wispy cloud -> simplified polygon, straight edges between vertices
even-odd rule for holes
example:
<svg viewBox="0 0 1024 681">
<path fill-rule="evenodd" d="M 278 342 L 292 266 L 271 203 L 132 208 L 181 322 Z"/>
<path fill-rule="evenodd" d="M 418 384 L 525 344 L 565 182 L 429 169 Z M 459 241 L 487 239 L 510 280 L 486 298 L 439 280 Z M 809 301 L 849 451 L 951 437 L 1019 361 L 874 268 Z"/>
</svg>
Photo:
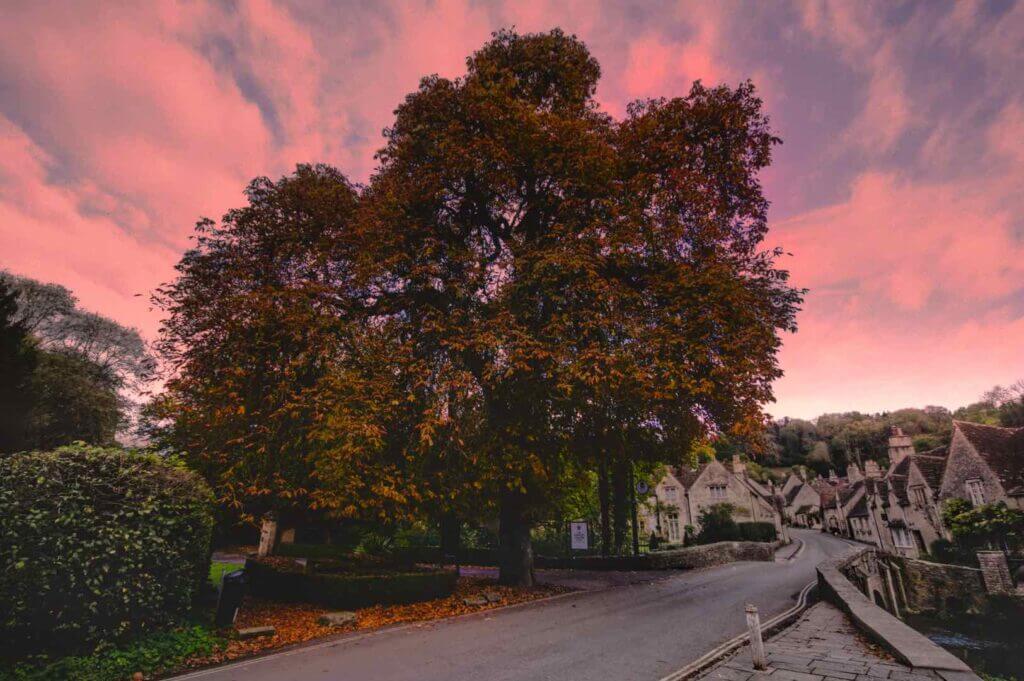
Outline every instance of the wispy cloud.
<svg viewBox="0 0 1024 681">
<path fill-rule="evenodd" d="M 1024 57 L 1024 5 L 993 3 L 718 2 L 593 3 L 584 0 L 512 2 L 457 0 L 338 4 L 321 0 L 251 0 L 240 2 L 147 3 L 114 7 L 106 3 L 19 3 L 6 8 L 0 34 L 0 267 L 71 286 L 87 306 L 154 334 L 159 321 L 142 294 L 170 277 L 198 216 L 217 216 L 242 200 L 241 190 L 253 176 L 286 174 L 298 161 L 332 162 L 358 181 L 366 181 L 395 106 L 428 74 L 460 76 L 467 56 L 501 26 L 533 31 L 558 26 L 585 39 L 604 69 L 599 101 L 616 116 L 633 97 L 684 95 L 695 78 L 711 84 L 754 78 L 785 143 L 765 180 L 775 208 L 770 242 L 785 246 L 796 282 L 812 289 L 798 335 L 787 337 L 775 413 L 807 416 L 848 406 L 868 409 L 934 402 L 956 406 L 992 384 L 1024 376 L 1024 220 L 1019 187 L 1024 175 Z"/>
</svg>

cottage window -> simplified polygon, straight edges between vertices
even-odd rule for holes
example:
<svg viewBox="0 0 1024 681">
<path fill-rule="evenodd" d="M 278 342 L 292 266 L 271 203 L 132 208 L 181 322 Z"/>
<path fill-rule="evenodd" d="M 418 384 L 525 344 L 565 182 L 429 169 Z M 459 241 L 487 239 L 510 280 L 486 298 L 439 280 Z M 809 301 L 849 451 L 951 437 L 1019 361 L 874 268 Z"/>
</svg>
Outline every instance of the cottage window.
<svg viewBox="0 0 1024 681">
<path fill-rule="evenodd" d="M 891 528 L 894 545 L 898 548 L 914 548 L 913 540 L 909 532 L 906 528 Z"/>
<path fill-rule="evenodd" d="M 677 500 L 677 486 L 667 485 L 664 488 L 664 492 L 666 500 L 671 501 Z"/>
<path fill-rule="evenodd" d="M 923 486 L 924 485 L 911 486 L 911 492 L 913 501 L 916 506 L 923 507 L 927 505 L 927 495 Z"/>
<path fill-rule="evenodd" d="M 668 538 L 670 543 L 678 543 L 680 539 L 680 531 L 678 514 L 674 513 L 670 513 L 667 518 L 668 532 Z"/>
<path fill-rule="evenodd" d="M 975 506 L 982 506 L 985 502 L 985 497 L 983 483 L 978 479 L 974 479 L 966 481 L 966 490 L 971 503 Z"/>
<path fill-rule="evenodd" d="M 726 489 L 726 485 L 710 485 L 709 488 L 710 494 L 710 498 L 714 500 L 724 500 L 727 498 Z"/>
</svg>

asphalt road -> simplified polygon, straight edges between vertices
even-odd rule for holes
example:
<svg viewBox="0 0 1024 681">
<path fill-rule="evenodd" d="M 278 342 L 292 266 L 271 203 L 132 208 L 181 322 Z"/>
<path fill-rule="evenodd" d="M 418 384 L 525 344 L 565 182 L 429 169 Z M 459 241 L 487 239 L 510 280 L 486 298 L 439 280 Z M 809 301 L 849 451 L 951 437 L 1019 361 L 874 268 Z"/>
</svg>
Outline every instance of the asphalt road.
<svg viewBox="0 0 1024 681">
<path fill-rule="evenodd" d="M 801 589 L 815 578 L 814 567 L 827 557 L 842 552 L 849 544 L 818 532 L 796 530 L 792 534 L 806 542 L 803 550 L 793 561 L 736 563 L 635 584 L 575 594 L 523 607 L 355 635 L 278 654 L 178 677 L 205 681 L 313 679 L 327 681 L 433 681 L 474 680 L 513 681 L 570 680 L 656 681 L 745 630 L 744 604 L 757 604 L 763 621 L 791 607 Z"/>
</svg>

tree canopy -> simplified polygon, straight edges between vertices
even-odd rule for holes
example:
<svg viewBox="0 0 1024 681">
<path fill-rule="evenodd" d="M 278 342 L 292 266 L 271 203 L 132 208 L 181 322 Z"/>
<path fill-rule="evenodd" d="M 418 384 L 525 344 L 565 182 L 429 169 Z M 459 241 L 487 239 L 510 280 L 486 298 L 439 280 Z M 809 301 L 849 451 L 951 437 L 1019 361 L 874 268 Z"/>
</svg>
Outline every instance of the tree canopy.
<svg viewBox="0 0 1024 681">
<path fill-rule="evenodd" d="M 35 448 L 46 449 L 81 440 L 91 444 L 104 445 L 113 443 L 117 432 L 126 430 L 132 419 L 132 399 L 151 377 L 153 362 L 139 333 L 103 316 L 80 309 L 73 294 L 64 287 L 4 273 L 0 279 L 0 360 L 4 365 L 4 376 L 13 378 L 2 386 L 3 422 L 0 426 L 0 453 Z"/>
<path fill-rule="evenodd" d="M 179 278 L 161 289 L 156 300 L 168 312 L 161 348 L 175 374 L 158 409 L 170 424 L 164 434 L 198 463 L 222 498 L 248 511 L 278 508 L 323 509 L 342 516 L 493 509 L 500 519 L 503 581 L 527 584 L 532 578 L 530 531 L 589 470 L 608 466 L 620 492 L 633 461 L 679 461 L 695 441 L 717 434 L 748 438 L 764 429 L 761 405 L 772 398 L 781 331 L 793 330 L 802 292 L 792 288 L 774 250 L 763 250 L 768 208 L 758 177 L 777 142 L 752 84 L 707 88 L 698 82 L 685 97 L 635 102 L 620 122 L 601 111 L 594 97 L 601 68 L 581 41 L 558 30 L 529 36 L 502 30 L 468 60 L 463 78 L 428 77 L 398 106 L 369 185 L 356 190 L 333 168 L 304 166 L 276 183 L 262 177 L 249 186 L 247 206 L 198 225 L 198 244 L 179 263 Z"/>
</svg>

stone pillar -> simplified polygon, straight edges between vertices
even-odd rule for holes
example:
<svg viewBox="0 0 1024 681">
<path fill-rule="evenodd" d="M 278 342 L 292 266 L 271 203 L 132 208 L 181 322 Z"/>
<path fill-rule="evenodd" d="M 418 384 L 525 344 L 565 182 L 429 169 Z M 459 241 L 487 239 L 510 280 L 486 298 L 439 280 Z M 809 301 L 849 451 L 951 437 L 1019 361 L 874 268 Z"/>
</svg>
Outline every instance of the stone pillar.
<svg viewBox="0 0 1024 681">
<path fill-rule="evenodd" d="M 1014 586 L 1009 571 L 1005 554 L 1001 551 L 978 551 L 977 556 L 987 594 L 1007 594 L 1014 592 Z"/>
<path fill-rule="evenodd" d="M 263 518 L 261 529 L 260 541 L 257 554 L 260 558 L 271 554 L 273 550 L 275 543 L 277 531 L 277 522 L 274 517 L 269 515 Z"/>
</svg>

